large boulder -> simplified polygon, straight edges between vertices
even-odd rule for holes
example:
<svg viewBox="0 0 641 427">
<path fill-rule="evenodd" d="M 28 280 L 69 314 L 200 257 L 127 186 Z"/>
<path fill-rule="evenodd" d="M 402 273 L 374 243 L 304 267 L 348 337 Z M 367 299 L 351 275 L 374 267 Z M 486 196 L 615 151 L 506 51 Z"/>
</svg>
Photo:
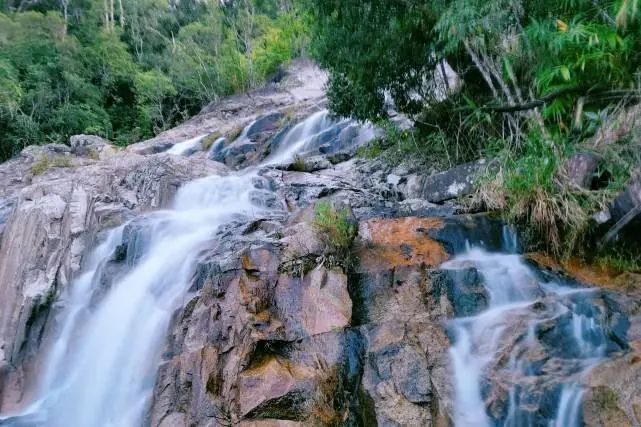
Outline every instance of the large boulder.
<svg viewBox="0 0 641 427">
<path fill-rule="evenodd" d="M 589 189 L 593 186 L 594 181 L 598 178 L 596 174 L 602 159 L 601 157 L 593 153 L 584 152 L 580 152 L 575 154 L 565 161 L 562 167 L 561 181 L 567 184 L 578 188 Z"/>
</svg>

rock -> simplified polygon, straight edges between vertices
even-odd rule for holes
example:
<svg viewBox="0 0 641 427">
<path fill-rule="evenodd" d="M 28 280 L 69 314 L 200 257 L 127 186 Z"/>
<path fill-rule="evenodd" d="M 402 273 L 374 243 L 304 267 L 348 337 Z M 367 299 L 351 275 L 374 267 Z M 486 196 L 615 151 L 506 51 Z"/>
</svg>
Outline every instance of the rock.
<svg viewBox="0 0 641 427">
<path fill-rule="evenodd" d="M 323 155 L 318 155 L 310 157 L 294 159 L 286 163 L 278 165 L 275 165 L 275 168 L 281 170 L 299 172 L 315 172 L 326 169 L 332 168 L 333 164 Z"/>
<path fill-rule="evenodd" d="M 311 336 L 342 329 L 349 325 L 352 315 L 352 303 L 347 287 L 347 277 L 342 273 L 335 271 L 328 271 L 322 268 L 317 268 L 301 279 L 281 274 L 275 289 L 274 300 L 279 319 L 290 333 L 285 335 L 285 339 L 289 340 L 294 339 L 298 336 Z"/>
<path fill-rule="evenodd" d="M 637 350 L 631 353 L 600 364 L 591 371 L 587 380 L 588 390 L 584 398 L 583 411 L 584 420 L 586 425 L 592 427 L 627 426 L 638 426 L 641 413 L 641 391 L 638 386 L 641 382 L 641 358 Z"/>
<path fill-rule="evenodd" d="M 216 161 L 217 158 L 220 158 L 220 156 L 224 148 L 227 141 L 228 140 L 224 137 L 218 137 L 212 144 L 207 154 L 207 159 Z"/>
<path fill-rule="evenodd" d="M 0 345 L 5 361 L 15 368 L 4 380 L 10 383 L 18 376 L 28 375 L 35 357 L 42 353 L 41 344 L 52 330 L 58 307 L 51 305 L 58 295 L 64 294 L 73 277 L 79 272 L 84 255 L 99 237 L 100 231 L 116 226 L 141 211 L 168 206 L 179 185 L 198 177 L 224 171 L 220 165 L 163 155 L 148 157 L 115 154 L 101 161 L 74 168 L 59 168 L 32 179 L 32 183 L 22 187 L 24 181 L 18 181 L 16 194 L 2 235 L 0 265 Z M 0 170 L 5 168 L 27 174 L 30 162 L 37 161 L 29 155 L 15 161 L 25 162 L 19 168 L 13 163 L 0 165 Z M 16 404 L 21 394 L 3 394 L 0 398 L 0 409 Z"/>
<path fill-rule="evenodd" d="M 580 152 L 575 154 L 564 162 L 562 169 L 563 171 L 561 181 L 575 187 L 589 189 L 591 188 L 597 171 L 602 159 L 596 154 L 584 152 Z"/>
<path fill-rule="evenodd" d="M 117 152 L 116 148 L 108 141 L 100 137 L 93 135 L 76 135 L 70 137 L 70 144 L 72 151 L 75 155 L 89 157 L 95 160 L 101 159 L 107 156 L 111 156 Z"/>
<path fill-rule="evenodd" d="M 279 122 L 284 118 L 284 114 L 278 111 L 275 111 L 262 116 L 258 118 L 246 129 L 245 136 L 247 138 L 252 142 L 256 142 L 262 138 L 265 133 L 270 132 L 270 133 L 279 129 Z"/>
<path fill-rule="evenodd" d="M 435 293 L 435 297 L 446 295 L 452 307 L 454 317 L 466 317 L 476 315 L 489 307 L 489 296 L 484 286 L 484 281 L 477 269 L 473 267 L 451 270 L 441 270 L 432 275 L 432 286 Z"/>
<path fill-rule="evenodd" d="M 610 205 L 607 213 L 601 213 L 602 219 L 600 228 L 602 236 L 599 241 L 599 246 L 604 247 L 615 241 L 620 241 L 629 245 L 634 248 L 639 248 L 638 239 L 635 238 L 641 230 L 641 174 L 637 174 L 632 177 L 624 191 L 621 192 Z M 604 222 L 604 221 L 608 216 L 610 221 Z"/>
<path fill-rule="evenodd" d="M 498 218 L 485 214 L 476 214 L 474 215 L 460 215 L 450 216 L 443 218 L 441 227 L 429 229 L 427 233 L 429 237 L 442 244 L 446 252 L 451 255 L 458 254 L 465 251 L 469 245 L 480 247 L 492 252 L 496 252 L 507 251 L 512 243 L 506 241 L 505 224 Z"/>
<path fill-rule="evenodd" d="M 430 324 L 413 323 L 407 324 L 395 322 L 361 327 L 366 344 L 362 387 L 373 413 L 370 417 L 377 425 L 438 426 L 448 425 L 448 412 L 452 409 L 439 397 L 449 395 L 447 375 L 447 350 L 449 343 L 441 328 Z"/>
<path fill-rule="evenodd" d="M 352 157 L 349 153 L 341 151 L 338 152 L 329 154 L 325 156 L 328 161 L 333 165 L 340 163 L 346 162 L 348 160 Z"/>
<path fill-rule="evenodd" d="M 434 203 L 439 203 L 473 193 L 475 182 L 482 169 L 488 166 L 486 160 L 481 160 L 476 162 L 464 164 L 432 176 L 418 177 L 418 180 L 410 186 L 408 182 L 408 188 L 406 192 L 407 197 L 412 198 L 422 198 Z"/>
<path fill-rule="evenodd" d="M 390 220 L 375 219 L 364 221 L 359 224 L 359 231 L 357 239 L 357 251 L 360 262 L 359 270 L 367 272 L 384 270 L 394 267 L 417 265 L 437 266 L 449 258 L 441 244 L 435 241 L 427 235 L 428 230 L 440 229 L 443 225 L 442 219 L 434 218 L 411 218 L 390 219 Z"/>
</svg>

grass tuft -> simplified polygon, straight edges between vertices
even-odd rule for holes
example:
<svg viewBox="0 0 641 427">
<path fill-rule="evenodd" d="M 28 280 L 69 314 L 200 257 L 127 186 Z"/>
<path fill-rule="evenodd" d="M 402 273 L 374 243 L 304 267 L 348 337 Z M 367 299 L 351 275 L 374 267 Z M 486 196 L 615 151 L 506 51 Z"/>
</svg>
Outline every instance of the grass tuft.
<svg viewBox="0 0 641 427">
<path fill-rule="evenodd" d="M 346 270 L 350 268 L 352 264 L 351 246 L 357 233 L 357 229 L 354 223 L 350 219 L 350 214 L 348 209 L 336 209 L 329 201 L 321 201 L 316 204 L 313 224 L 324 246 L 323 261 L 328 267 L 339 266 Z"/>
</svg>

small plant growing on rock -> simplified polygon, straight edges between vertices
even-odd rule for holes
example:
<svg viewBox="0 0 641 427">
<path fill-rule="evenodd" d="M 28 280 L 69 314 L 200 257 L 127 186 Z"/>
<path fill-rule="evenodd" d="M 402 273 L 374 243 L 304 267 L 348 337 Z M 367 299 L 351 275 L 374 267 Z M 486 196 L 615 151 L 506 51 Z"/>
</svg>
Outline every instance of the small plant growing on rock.
<svg viewBox="0 0 641 427">
<path fill-rule="evenodd" d="M 348 209 L 336 209 L 330 202 L 322 201 L 316 204 L 313 224 L 324 246 L 322 261 L 330 266 L 339 266 L 345 269 L 350 269 L 352 262 L 351 246 L 357 233 L 356 225 L 350 220 L 350 214 Z"/>
<path fill-rule="evenodd" d="M 300 155 L 296 155 L 290 167 L 290 170 L 298 172 L 305 172 L 307 171 L 307 167 L 305 159 L 301 156 Z"/>
<path fill-rule="evenodd" d="M 55 157 L 52 159 L 47 155 L 43 155 L 40 159 L 33 164 L 30 170 L 32 176 L 36 176 L 42 174 L 48 170 L 53 167 L 72 167 L 73 164 L 69 158 L 65 157 Z"/>
<path fill-rule="evenodd" d="M 599 409 L 604 411 L 613 410 L 617 410 L 619 403 L 619 399 L 617 393 L 611 389 L 603 386 L 595 388 L 593 400 L 597 405 Z"/>
<path fill-rule="evenodd" d="M 221 136 L 220 132 L 215 132 L 207 136 L 202 140 L 201 144 L 203 151 L 208 151 L 212 146 Z"/>
</svg>

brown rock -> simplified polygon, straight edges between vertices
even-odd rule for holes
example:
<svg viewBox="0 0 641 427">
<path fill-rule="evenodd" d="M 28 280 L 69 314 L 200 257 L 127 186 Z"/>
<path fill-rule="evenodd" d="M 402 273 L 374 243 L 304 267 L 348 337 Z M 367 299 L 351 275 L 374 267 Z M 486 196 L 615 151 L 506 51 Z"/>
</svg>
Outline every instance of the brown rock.
<svg viewBox="0 0 641 427">
<path fill-rule="evenodd" d="M 284 323 L 287 329 L 295 331 L 301 329 L 305 335 L 314 335 L 339 330 L 349 325 L 352 312 L 352 303 L 347 288 L 347 277 L 342 273 L 335 271 L 328 271 L 323 268 L 316 268 L 302 279 L 281 274 L 275 293 L 275 300 L 278 316 Z"/>
<path fill-rule="evenodd" d="M 586 425 L 592 427 L 638 426 L 640 422 L 638 411 L 641 406 L 641 364 L 639 354 L 635 352 L 605 362 L 594 368 L 590 373 L 587 382 L 589 388 L 584 398 L 583 412 Z"/>
<path fill-rule="evenodd" d="M 437 218 L 416 218 L 410 217 L 395 219 L 373 219 L 359 223 L 358 247 L 357 251 L 360 261 L 360 270 L 369 272 L 380 271 L 400 266 L 423 265 L 435 267 L 447 260 L 448 256 L 441 244 L 428 237 L 425 232 L 442 227 L 442 220 Z"/>
</svg>

